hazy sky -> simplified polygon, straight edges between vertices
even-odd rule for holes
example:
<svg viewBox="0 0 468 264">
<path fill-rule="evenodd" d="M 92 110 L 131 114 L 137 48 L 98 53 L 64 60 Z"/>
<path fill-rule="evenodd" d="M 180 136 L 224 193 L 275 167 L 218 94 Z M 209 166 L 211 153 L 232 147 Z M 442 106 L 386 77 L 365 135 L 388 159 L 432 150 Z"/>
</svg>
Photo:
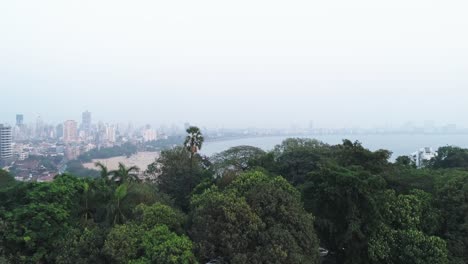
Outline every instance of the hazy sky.
<svg viewBox="0 0 468 264">
<path fill-rule="evenodd" d="M 248 126 L 267 127 L 288 126 L 293 123 L 307 125 L 311 119 L 318 126 L 352 126 L 399 125 L 409 120 L 433 120 L 439 123 L 455 123 L 468 127 L 468 1 L 405 0 L 283 1 L 262 0 L 210 1 L 198 0 L 72 1 L 31 1 L 11 0 L 0 2 L 0 122 L 14 122 L 15 113 L 24 113 L 26 122 L 33 122 L 39 114 L 43 119 L 56 122 L 68 119 L 79 119 L 84 110 L 92 111 L 94 120 L 117 121 L 158 124 L 190 122 L 204 126 L 244 127 Z"/>
</svg>

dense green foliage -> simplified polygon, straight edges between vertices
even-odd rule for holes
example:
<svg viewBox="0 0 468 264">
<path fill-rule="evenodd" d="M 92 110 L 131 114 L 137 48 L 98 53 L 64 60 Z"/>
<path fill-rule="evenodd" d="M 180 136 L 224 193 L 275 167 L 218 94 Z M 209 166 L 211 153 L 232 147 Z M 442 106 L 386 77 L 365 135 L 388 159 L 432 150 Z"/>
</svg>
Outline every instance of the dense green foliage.
<svg viewBox="0 0 468 264">
<path fill-rule="evenodd" d="M 101 171 L 94 177 L 75 177 L 67 174 L 58 176 L 52 183 L 18 183 L 7 173 L 0 170 L 0 263 L 206 263 L 214 259 L 219 263 L 356 263 L 410 263 L 457 264 L 468 263 L 468 150 L 452 147 L 440 148 L 438 157 L 430 161 L 425 169 L 417 169 L 409 158 L 399 157 L 394 164 L 389 162 L 390 152 L 384 150 L 370 151 L 357 142 L 344 140 L 342 144 L 332 145 L 309 139 L 288 139 L 268 153 L 248 145 L 233 148 L 207 159 L 198 153 L 204 140 L 198 130 L 191 129 L 185 145 L 162 151 L 157 161 L 149 166 L 145 173 L 146 181 L 137 176 L 138 169 L 121 165 L 117 171 L 110 171 L 100 163 Z M 319 245 L 330 251 L 328 256 L 320 260 L 318 249 Z"/>
<path fill-rule="evenodd" d="M 316 263 L 318 259 L 318 241 L 315 234 L 313 224 L 313 217 L 304 210 L 301 204 L 299 192 L 282 177 L 271 177 L 261 172 L 252 172 L 241 175 L 222 191 L 217 185 L 210 188 L 202 194 L 196 195 L 192 198 L 193 215 L 191 233 L 197 244 L 199 255 L 205 260 L 220 258 L 229 263 Z"/>
<path fill-rule="evenodd" d="M 0 170 L 0 188 L 2 188 L 8 186 L 12 184 L 14 184 L 15 181 L 13 177 L 7 172 L 3 170 Z"/>
<path fill-rule="evenodd" d="M 436 169 L 445 168 L 463 168 L 468 169 L 468 149 L 463 149 L 458 147 L 446 146 L 447 147 L 442 147 L 438 149 L 438 154 L 429 164 L 429 166 Z"/>
<path fill-rule="evenodd" d="M 96 172 L 98 171 L 92 169 L 88 169 L 84 167 L 81 161 L 77 160 L 72 160 L 67 163 L 67 166 L 66 171 L 71 174 L 80 177 L 97 177 L 99 176 L 99 172 Z"/>
<path fill-rule="evenodd" d="M 144 142 L 144 149 L 147 151 L 157 151 L 166 150 L 178 145 L 180 145 L 184 142 L 184 138 L 181 136 L 170 136 L 166 139 L 160 139 L 153 141 Z"/>
<path fill-rule="evenodd" d="M 137 152 L 137 146 L 134 145 L 130 143 L 125 143 L 120 146 L 116 146 L 118 145 L 112 147 L 106 148 L 93 149 L 83 154 L 78 157 L 78 160 L 84 163 L 86 162 L 90 162 L 94 159 L 103 159 L 120 156 L 125 156 L 129 157 Z"/>
</svg>

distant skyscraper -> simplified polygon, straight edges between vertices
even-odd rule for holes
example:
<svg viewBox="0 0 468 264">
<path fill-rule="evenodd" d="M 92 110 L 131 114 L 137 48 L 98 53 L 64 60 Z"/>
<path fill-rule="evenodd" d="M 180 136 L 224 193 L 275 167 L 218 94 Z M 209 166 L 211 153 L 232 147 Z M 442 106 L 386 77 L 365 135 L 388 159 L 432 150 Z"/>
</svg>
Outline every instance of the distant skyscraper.
<svg viewBox="0 0 468 264">
<path fill-rule="evenodd" d="M 44 136 L 44 123 L 41 117 L 42 116 L 38 116 L 36 120 L 35 133 L 35 137 L 39 139 L 43 138 Z"/>
<path fill-rule="evenodd" d="M 82 113 L 82 121 L 81 128 L 86 134 L 86 136 L 88 136 L 91 130 L 91 122 L 92 124 L 91 112 L 87 111 L 86 111 Z"/>
<path fill-rule="evenodd" d="M 108 141 L 114 143 L 116 140 L 116 129 L 114 125 L 106 125 L 106 136 Z"/>
<path fill-rule="evenodd" d="M 11 159 L 12 159 L 13 155 L 12 142 L 12 128 L 9 126 L 0 124 L 0 160 L 3 161 L 7 161 Z"/>
<path fill-rule="evenodd" d="M 64 142 L 72 142 L 77 141 L 78 136 L 77 129 L 77 122 L 73 120 L 68 120 L 64 122 L 63 129 L 63 138 Z"/>
<path fill-rule="evenodd" d="M 21 114 L 17 114 L 16 117 L 16 126 L 21 127 L 24 123 L 24 116 Z"/>
<path fill-rule="evenodd" d="M 143 132 L 143 139 L 145 142 L 152 141 L 156 140 L 157 138 L 157 134 L 155 130 L 150 128 L 151 127 L 147 127 Z"/>
<path fill-rule="evenodd" d="M 56 138 L 59 139 L 63 137 L 64 128 L 63 124 L 58 124 L 56 127 Z"/>
</svg>

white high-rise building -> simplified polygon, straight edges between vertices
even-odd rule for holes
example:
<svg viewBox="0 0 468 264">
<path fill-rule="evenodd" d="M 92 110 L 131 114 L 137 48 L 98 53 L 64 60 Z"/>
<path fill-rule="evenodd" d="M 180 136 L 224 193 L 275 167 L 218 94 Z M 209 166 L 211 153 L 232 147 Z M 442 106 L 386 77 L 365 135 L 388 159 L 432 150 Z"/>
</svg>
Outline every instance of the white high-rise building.
<svg viewBox="0 0 468 264">
<path fill-rule="evenodd" d="M 77 141 L 78 137 L 77 124 L 77 122 L 73 120 L 68 120 L 64 122 L 63 127 L 63 140 L 68 143 Z"/>
<path fill-rule="evenodd" d="M 12 135 L 12 129 L 11 127 L 6 125 L 0 124 L 0 160 L 3 161 L 7 161 L 13 158 Z"/>
<path fill-rule="evenodd" d="M 116 129 L 114 125 L 106 125 L 106 136 L 108 141 L 113 143 L 116 142 Z"/>
<path fill-rule="evenodd" d="M 153 129 L 148 128 L 150 129 L 145 129 L 143 132 L 143 138 L 144 142 L 153 141 L 155 141 L 157 138 L 157 132 Z"/>
</svg>

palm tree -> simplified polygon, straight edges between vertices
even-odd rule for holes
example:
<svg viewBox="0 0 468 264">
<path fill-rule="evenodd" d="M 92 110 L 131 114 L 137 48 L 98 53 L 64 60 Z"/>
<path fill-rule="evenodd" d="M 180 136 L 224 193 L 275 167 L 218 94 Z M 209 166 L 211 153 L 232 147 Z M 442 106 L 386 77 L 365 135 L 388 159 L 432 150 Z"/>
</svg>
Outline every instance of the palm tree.
<svg viewBox="0 0 468 264">
<path fill-rule="evenodd" d="M 194 155 L 200 150 L 201 150 L 204 140 L 204 138 L 199 128 L 194 126 L 190 126 L 186 131 L 188 134 L 185 140 L 184 145 L 186 149 L 190 152 L 191 156 L 191 166 L 192 168 L 193 159 Z"/>
<path fill-rule="evenodd" d="M 124 223 L 126 219 L 125 215 L 122 211 L 122 206 L 121 201 L 127 196 L 128 192 L 127 187 L 128 189 L 127 184 L 122 184 L 115 189 L 113 197 L 108 206 L 107 213 L 108 211 L 108 220 L 110 220 L 114 225 L 117 224 L 122 224 Z"/>
<path fill-rule="evenodd" d="M 113 180 L 118 182 L 123 183 L 130 181 L 138 182 L 139 180 L 138 176 L 139 168 L 136 166 L 132 166 L 127 168 L 123 163 L 119 162 L 118 170 L 114 170 L 110 172 L 113 176 L 112 177 Z"/>
<path fill-rule="evenodd" d="M 86 182 L 83 183 L 83 188 L 85 200 L 85 208 L 82 210 L 84 214 L 84 223 L 87 224 L 88 224 L 88 216 L 90 215 L 90 211 L 88 203 L 89 197 L 89 191 L 90 187 L 88 183 Z"/>
<path fill-rule="evenodd" d="M 106 180 L 107 182 L 109 179 L 109 177 L 111 174 L 108 170 L 107 166 L 104 165 L 100 162 L 96 162 L 95 165 L 97 167 L 100 169 L 100 176 L 101 178 Z"/>
</svg>

